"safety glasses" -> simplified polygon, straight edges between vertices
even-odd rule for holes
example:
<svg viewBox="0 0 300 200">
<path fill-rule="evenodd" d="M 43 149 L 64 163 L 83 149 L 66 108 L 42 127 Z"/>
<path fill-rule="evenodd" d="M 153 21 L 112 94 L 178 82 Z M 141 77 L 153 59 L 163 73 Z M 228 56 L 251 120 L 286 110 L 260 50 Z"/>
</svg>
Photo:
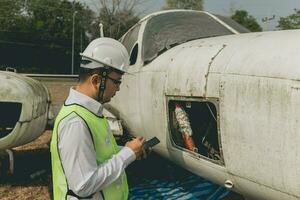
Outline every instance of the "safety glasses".
<svg viewBox="0 0 300 200">
<path fill-rule="evenodd" d="M 111 80 L 116 86 L 119 86 L 122 82 L 122 81 L 112 78 L 108 76 L 106 77 Z"/>
</svg>

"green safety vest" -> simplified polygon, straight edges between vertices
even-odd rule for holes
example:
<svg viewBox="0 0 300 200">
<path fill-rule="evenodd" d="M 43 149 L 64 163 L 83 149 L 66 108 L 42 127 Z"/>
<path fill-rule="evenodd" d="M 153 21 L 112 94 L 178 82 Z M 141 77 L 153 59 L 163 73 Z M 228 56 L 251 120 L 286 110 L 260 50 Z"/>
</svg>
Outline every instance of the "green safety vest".
<svg viewBox="0 0 300 200">
<path fill-rule="evenodd" d="M 110 159 L 113 155 L 118 153 L 119 149 L 113 136 L 109 129 L 107 121 L 105 117 L 101 117 L 97 116 L 85 108 L 81 106 L 76 104 L 70 105 L 64 105 L 60 111 L 55 121 L 50 147 L 52 163 L 53 187 L 54 200 L 58 200 L 67 199 L 67 196 L 70 195 L 79 198 L 73 191 L 69 190 L 68 184 L 66 178 L 63 167 L 61 162 L 59 153 L 57 140 L 58 136 L 58 126 L 61 121 L 66 117 L 72 113 L 75 113 L 83 119 L 86 123 L 88 127 L 93 140 L 94 146 L 96 153 L 96 160 L 98 165 Z M 121 176 L 115 181 L 101 191 L 102 195 L 107 200 L 123 200 L 128 199 L 128 188 L 127 179 L 124 171 Z M 90 199 L 93 195 L 92 193 L 89 197 Z M 82 198 L 88 198 L 86 197 L 79 197 Z"/>
</svg>

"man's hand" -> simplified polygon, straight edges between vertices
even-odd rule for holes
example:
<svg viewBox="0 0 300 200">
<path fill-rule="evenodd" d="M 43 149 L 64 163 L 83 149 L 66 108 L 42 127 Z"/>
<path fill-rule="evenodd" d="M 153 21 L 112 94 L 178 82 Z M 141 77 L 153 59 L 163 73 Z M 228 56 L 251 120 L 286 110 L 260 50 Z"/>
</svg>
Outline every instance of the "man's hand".
<svg viewBox="0 0 300 200">
<path fill-rule="evenodd" d="M 145 158 L 146 157 L 146 153 L 144 148 L 143 146 L 145 142 L 145 139 L 142 137 L 138 137 L 126 143 L 125 146 L 128 147 L 133 150 L 136 156 L 137 161 L 138 160 L 142 158 L 141 157 Z"/>
</svg>

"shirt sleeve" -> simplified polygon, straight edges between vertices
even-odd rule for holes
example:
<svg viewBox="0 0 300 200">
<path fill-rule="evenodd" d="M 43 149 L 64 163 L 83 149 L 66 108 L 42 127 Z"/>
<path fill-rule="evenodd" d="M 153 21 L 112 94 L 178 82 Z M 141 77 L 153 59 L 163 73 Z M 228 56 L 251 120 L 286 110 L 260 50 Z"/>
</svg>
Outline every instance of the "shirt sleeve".
<svg viewBox="0 0 300 200">
<path fill-rule="evenodd" d="M 109 185 L 117 179 L 118 179 L 127 166 L 136 159 L 135 153 L 130 148 L 126 147 L 122 148 L 117 154 L 113 155 L 111 159 L 107 160 L 104 164 L 97 165 L 96 160 L 96 154 L 90 133 L 84 121 L 76 114 L 70 119 L 64 119 L 60 124 L 58 128 L 59 137 L 58 144 L 59 152 L 61 160 L 68 184 L 69 188 L 76 194 L 79 196 L 88 196 L 102 190 L 105 186 Z"/>
</svg>

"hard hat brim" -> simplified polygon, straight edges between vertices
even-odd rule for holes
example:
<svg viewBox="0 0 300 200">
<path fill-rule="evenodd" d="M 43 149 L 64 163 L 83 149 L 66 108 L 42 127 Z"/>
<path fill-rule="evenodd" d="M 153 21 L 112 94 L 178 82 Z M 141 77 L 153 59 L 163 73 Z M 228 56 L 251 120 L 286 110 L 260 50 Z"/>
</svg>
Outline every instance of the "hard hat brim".
<svg viewBox="0 0 300 200">
<path fill-rule="evenodd" d="M 104 66 L 94 67 L 86 67 L 84 68 L 93 69 L 100 68 L 106 66 L 110 67 L 117 70 L 118 71 L 120 71 L 127 74 L 133 75 L 135 74 L 129 73 L 129 72 L 116 67 L 109 64 L 105 62 L 97 60 L 91 57 L 84 54 L 85 53 L 80 53 L 80 57 L 81 56 L 86 59 L 90 60 L 103 65 Z"/>
<path fill-rule="evenodd" d="M 80 53 L 80 57 L 81 56 L 84 58 L 88 59 L 88 60 L 96 62 L 105 66 L 102 67 L 106 66 L 114 68 L 117 68 L 109 64 L 102 61 L 100 61 L 84 54 L 82 53 Z M 89 69 L 93 69 L 95 68 L 91 68 Z M 99 67 L 94 67 L 97 68 Z M 122 71 L 121 69 L 120 71 Z"/>
</svg>

